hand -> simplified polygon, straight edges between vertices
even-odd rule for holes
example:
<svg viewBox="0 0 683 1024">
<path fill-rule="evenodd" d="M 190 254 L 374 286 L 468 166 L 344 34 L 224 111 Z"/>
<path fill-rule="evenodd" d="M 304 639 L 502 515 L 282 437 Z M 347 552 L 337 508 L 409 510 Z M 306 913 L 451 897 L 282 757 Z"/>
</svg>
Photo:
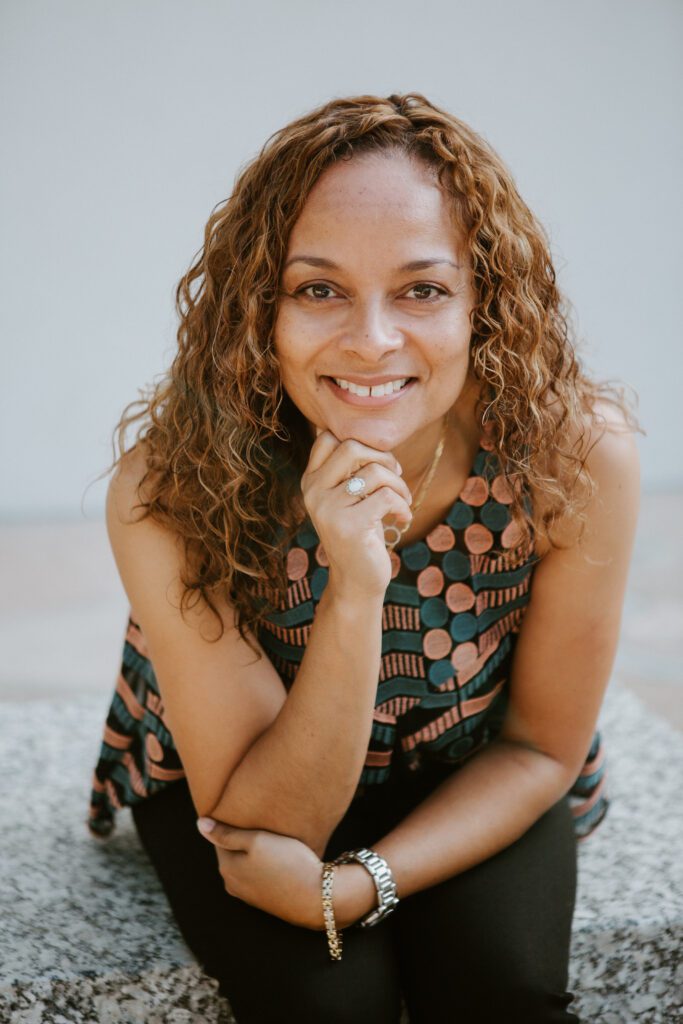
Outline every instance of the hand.
<svg viewBox="0 0 683 1024">
<path fill-rule="evenodd" d="M 391 563 L 384 537 L 383 517 L 393 515 L 400 524 L 407 525 L 412 521 L 411 501 L 412 496 L 405 482 L 401 478 L 401 468 L 393 454 L 372 448 L 354 439 L 340 441 L 327 429 L 319 433 L 311 448 L 308 464 L 301 481 L 304 504 L 323 546 L 330 565 L 330 585 L 336 591 L 355 596 L 383 595 L 391 578 Z M 359 472 L 367 484 L 363 499 L 348 495 L 345 489 L 346 479 Z"/>
<path fill-rule="evenodd" d="M 199 832 L 216 847 L 219 869 L 227 892 L 249 904 L 297 926 L 320 930 L 324 929 L 321 895 L 322 862 L 312 850 L 302 842 L 294 838 L 263 830 L 241 829 L 217 821 L 210 832 Z"/>
</svg>

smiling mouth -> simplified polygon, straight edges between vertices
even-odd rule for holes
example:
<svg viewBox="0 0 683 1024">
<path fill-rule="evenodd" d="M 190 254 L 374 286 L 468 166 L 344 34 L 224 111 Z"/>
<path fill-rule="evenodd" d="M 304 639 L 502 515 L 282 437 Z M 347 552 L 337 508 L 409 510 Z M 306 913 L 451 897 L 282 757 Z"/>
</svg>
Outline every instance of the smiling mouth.
<svg viewBox="0 0 683 1024">
<path fill-rule="evenodd" d="M 386 406 L 399 400 L 410 391 L 417 381 L 416 377 L 399 378 L 382 385 L 368 386 L 357 385 L 343 379 L 323 375 L 322 379 L 337 399 L 348 405 L 373 408 Z"/>
<path fill-rule="evenodd" d="M 363 385 L 338 377 L 326 376 L 324 379 L 334 384 L 336 388 L 349 394 L 361 398 L 379 398 L 390 397 L 403 391 L 417 378 L 413 377 L 403 377 L 394 379 L 378 385 Z"/>
</svg>

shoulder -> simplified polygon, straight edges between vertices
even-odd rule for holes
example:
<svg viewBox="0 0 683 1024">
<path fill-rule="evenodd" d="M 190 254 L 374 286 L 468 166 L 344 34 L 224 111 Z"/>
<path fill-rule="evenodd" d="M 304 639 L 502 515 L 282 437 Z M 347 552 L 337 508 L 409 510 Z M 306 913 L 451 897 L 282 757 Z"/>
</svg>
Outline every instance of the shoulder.
<svg viewBox="0 0 683 1024">
<path fill-rule="evenodd" d="M 144 442 L 138 442 L 134 447 L 126 452 L 119 460 L 109 482 L 106 505 L 108 527 L 119 527 L 140 522 L 144 515 L 143 507 L 148 497 L 148 487 L 151 476 L 150 453 Z"/>
<path fill-rule="evenodd" d="M 591 414 L 584 417 L 585 437 L 584 443 L 586 464 L 590 471 L 598 479 L 608 478 L 623 471 L 639 474 L 639 460 L 638 449 L 634 434 L 626 422 L 623 412 L 611 402 L 602 400 L 596 402 Z"/>
<path fill-rule="evenodd" d="M 634 528 L 638 513 L 640 489 L 640 461 L 638 447 L 634 433 L 629 426 L 621 409 L 610 401 L 600 399 L 565 435 L 562 444 L 563 450 L 577 456 L 575 477 L 580 465 L 586 470 L 591 482 L 591 494 L 585 506 L 587 534 L 595 533 L 602 523 L 614 529 L 622 528 L 627 532 Z M 577 538 L 575 518 L 571 515 L 553 529 L 553 537 L 563 546 L 571 545 Z M 547 502 L 545 496 L 537 490 L 531 494 L 538 514 Z M 542 556 L 552 550 L 549 541 L 539 539 L 538 554 Z"/>
<path fill-rule="evenodd" d="M 191 605 L 193 622 L 199 627 L 204 638 L 211 637 L 227 623 L 232 624 L 234 617 L 234 606 L 220 590 L 212 591 L 209 603 L 198 585 L 204 548 L 183 531 L 183 524 L 165 512 L 166 502 L 154 486 L 156 472 L 153 455 L 145 445 L 139 443 L 121 458 L 109 483 L 106 506 L 106 525 L 110 544 L 123 586 L 129 599 L 132 616 L 147 635 L 150 623 L 158 623 L 168 615 L 165 628 L 176 628 L 175 611 L 191 609 L 186 597 L 194 590 Z"/>
<path fill-rule="evenodd" d="M 106 523 L 110 544 L 123 582 L 134 608 L 138 603 L 131 595 L 130 584 L 136 587 L 139 580 L 160 578 L 156 581 L 170 586 L 181 575 L 182 551 L 179 538 L 172 530 L 148 514 L 145 506 L 150 496 L 150 464 L 149 453 L 144 444 L 139 443 L 121 458 L 110 480 L 106 503 Z"/>
</svg>

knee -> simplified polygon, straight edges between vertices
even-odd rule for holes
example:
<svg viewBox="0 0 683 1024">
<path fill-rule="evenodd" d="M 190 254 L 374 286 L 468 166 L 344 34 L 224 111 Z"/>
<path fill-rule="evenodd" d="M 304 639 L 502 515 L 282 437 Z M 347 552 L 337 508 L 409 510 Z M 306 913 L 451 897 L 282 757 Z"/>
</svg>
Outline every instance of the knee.
<svg viewBox="0 0 683 1024">
<path fill-rule="evenodd" d="M 270 960 L 268 981 L 264 985 L 262 964 L 247 966 L 239 955 L 220 958 L 212 957 L 203 963 L 204 971 L 218 981 L 218 993 L 226 998 L 239 1024 L 323 1024 L 395 1024 L 399 1020 L 401 994 L 395 963 L 388 958 L 377 960 L 369 950 L 364 962 L 360 962 L 347 935 L 343 960 L 338 963 L 331 962 L 323 943 L 294 960 L 275 956 Z"/>
<path fill-rule="evenodd" d="M 534 971 L 524 972 L 509 970 L 490 978 L 478 993 L 471 993 L 472 1005 L 469 1019 L 478 1024 L 499 1024 L 503 1020 L 508 1024 L 577 1024 L 580 1019 L 567 1008 L 575 996 L 566 989 L 565 980 L 544 978 Z"/>
<path fill-rule="evenodd" d="M 411 1024 L 432 1024 L 440 1020 L 463 1020 L 470 1024 L 574 1024 L 579 1024 L 579 1018 L 567 1008 L 575 997 L 565 987 L 562 979 L 556 980 L 540 977 L 537 972 L 515 970 L 512 964 L 502 971 L 498 964 L 482 961 L 470 971 L 464 970 L 458 975 L 453 985 L 446 988 L 429 984 L 426 974 L 418 982 L 413 978 L 406 992 Z"/>
</svg>

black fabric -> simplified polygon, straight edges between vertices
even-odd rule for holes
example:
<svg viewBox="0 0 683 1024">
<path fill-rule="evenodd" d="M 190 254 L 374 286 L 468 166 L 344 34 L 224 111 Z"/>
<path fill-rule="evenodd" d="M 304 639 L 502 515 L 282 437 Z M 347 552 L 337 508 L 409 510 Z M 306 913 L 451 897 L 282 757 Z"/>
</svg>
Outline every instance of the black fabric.
<svg viewBox="0 0 683 1024">
<path fill-rule="evenodd" d="M 195 811 L 185 779 L 131 809 L 137 831 L 161 881 L 184 939 L 209 975 L 216 977 L 240 1024 L 398 1024 L 402 994 L 413 1024 L 515 1024 L 578 1022 L 579 1018 L 567 1008 L 574 997 L 566 990 L 572 919 L 576 888 L 576 837 L 566 795 L 513 844 L 471 869 L 404 899 L 384 921 L 370 929 L 349 928 L 344 931 L 343 959 L 331 962 L 324 933 L 294 926 L 225 893 L 213 846 L 197 832 Z M 350 847 L 370 846 L 389 831 L 444 776 L 438 772 L 416 778 L 405 777 L 372 788 L 354 801 L 327 844 L 325 859 L 331 859 Z"/>
</svg>

